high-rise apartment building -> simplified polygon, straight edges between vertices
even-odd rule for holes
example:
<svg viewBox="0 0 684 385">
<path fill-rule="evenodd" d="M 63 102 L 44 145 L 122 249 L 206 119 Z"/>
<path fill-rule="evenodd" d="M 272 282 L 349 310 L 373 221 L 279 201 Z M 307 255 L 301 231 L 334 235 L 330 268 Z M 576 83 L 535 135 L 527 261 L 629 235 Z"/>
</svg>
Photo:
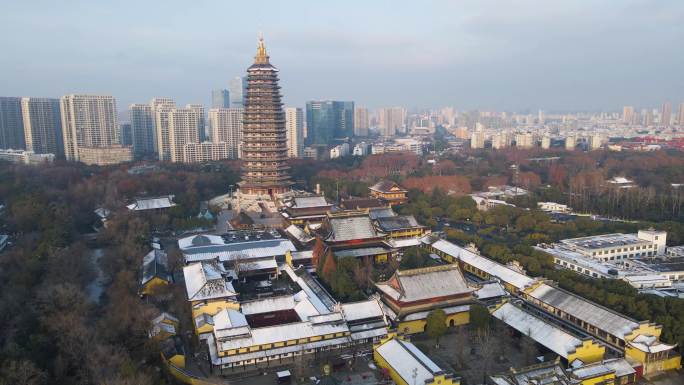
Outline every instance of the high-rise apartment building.
<svg viewBox="0 0 684 385">
<path fill-rule="evenodd" d="M 111 96 L 95 95 L 81 95 L 74 94 L 63 96 L 60 100 L 60 109 L 62 121 L 64 148 L 66 160 L 81 161 L 87 164 L 94 164 L 103 165 L 130 161 L 132 157 L 132 152 L 130 148 L 121 146 L 115 99 Z M 103 153 L 108 153 L 107 157 L 99 156 Z"/>
<path fill-rule="evenodd" d="M 119 126 L 119 132 L 120 144 L 126 146 L 132 146 L 133 142 L 132 136 L 132 132 L 131 123 L 121 123 Z"/>
<path fill-rule="evenodd" d="M 229 84 L 230 107 L 235 108 L 240 108 L 244 107 L 245 97 L 247 90 L 247 83 L 243 77 L 238 76 L 232 79 Z"/>
<path fill-rule="evenodd" d="M 200 141 L 208 141 L 210 138 L 210 133 L 207 132 L 205 109 L 203 105 L 199 104 L 187 104 L 185 108 L 190 108 L 195 110 L 198 114 L 200 118 L 199 124 L 200 130 Z"/>
<path fill-rule="evenodd" d="M 667 127 L 671 125 L 672 107 L 671 103 L 669 102 L 665 102 L 662 107 L 661 116 L 661 125 Z"/>
<path fill-rule="evenodd" d="M 155 120 L 152 104 L 131 104 L 129 107 L 129 115 L 131 127 L 131 131 L 133 150 L 135 157 L 142 158 L 147 156 L 151 156 L 156 152 L 155 141 Z"/>
<path fill-rule="evenodd" d="M 242 138 L 243 126 L 243 108 L 220 108 L 209 110 L 209 120 L 212 130 L 211 143 L 226 143 L 227 147 L 226 154 L 226 158 L 233 159 L 238 159 L 240 156 L 240 150 Z"/>
<path fill-rule="evenodd" d="M 292 158 L 301 158 L 303 154 L 304 142 L 304 137 L 303 133 L 304 129 L 304 114 L 302 109 L 292 107 L 285 109 L 286 122 L 287 138 L 288 156 Z"/>
<path fill-rule="evenodd" d="M 378 126 L 381 136 L 386 137 L 391 137 L 398 133 L 405 133 L 406 109 L 399 107 L 391 107 L 389 108 L 382 108 L 378 110 L 378 120 L 379 118 Z"/>
<path fill-rule="evenodd" d="M 25 149 L 25 139 L 22 114 L 21 102 L 21 98 L 15 97 L 0 97 L 0 148 L 5 149 Z"/>
<path fill-rule="evenodd" d="M 484 131 L 480 130 L 477 130 L 472 133 L 471 138 L 470 147 L 474 149 L 483 149 L 485 146 L 485 135 Z"/>
<path fill-rule="evenodd" d="M 576 146 L 576 138 L 573 136 L 569 136 L 565 138 L 565 149 L 568 150 L 575 150 Z"/>
<path fill-rule="evenodd" d="M 682 102 L 679 107 L 679 114 L 678 123 L 680 126 L 684 126 L 684 102 Z"/>
<path fill-rule="evenodd" d="M 229 90 L 225 89 L 216 89 L 212 91 L 212 103 L 211 108 L 230 108 L 230 94 Z"/>
<path fill-rule="evenodd" d="M 339 139 L 351 137 L 354 131 L 354 103 L 350 101 L 328 101 L 309 101 L 306 105 L 306 112 L 307 136 L 306 141 L 307 145 L 320 146 L 326 146 L 332 144 L 335 139 Z"/>
<path fill-rule="evenodd" d="M 625 124 L 630 125 L 634 124 L 634 118 L 635 110 L 633 106 L 624 106 L 623 108 L 623 112 L 622 116 L 624 125 Z"/>
<path fill-rule="evenodd" d="M 32 98 L 26 97 L 21 100 L 22 115 L 26 147 L 27 151 L 31 151 L 36 154 L 54 154 L 60 157 L 64 155 L 64 151 L 59 99 L 49 98 Z"/>
<path fill-rule="evenodd" d="M 364 107 L 356 107 L 354 111 L 354 135 L 363 137 L 368 136 L 370 124 L 369 113 L 368 109 Z"/>
<path fill-rule="evenodd" d="M 278 79 L 278 69 L 271 64 L 267 54 L 263 38 L 259 38 L 257 52 L 254 62 L 247 70 L 247 89 L 243 125 L 242 158 L 243 162 L 242 177 L 239 187 L 241 194 L 263 196 L 276 196 L 290 191 L 292 183 L 289 174 L 289 167 L 287 163 L 287 135 Z"/>
<path fill-rule="evenodd" d="M 171 155 L 169 137 L 169 129 L 168 114 L 171 110 L 176 108 L 175 102 L 169 98 L 153 98 L 150 104 L 155 120 L 155 141 L 156 151 L 158 155 L 158 159 L 162 161 L 171 161 Z"/>
<path fill-rule="evenodd" d="M 192 143 L 200 143 L 200 136 L 201 124 L 203 121 L 200 109 L 188 105 L 184 108 L 176 108 L 172 109 L 167 113 L 168 117 L 169 137 L 170 160 L 173 162 L 185 162 L 184 153 L 184 145 Z"/>
<path fill-rule="evenodd" d="M 531 133 L 519 133 L 515 135 L 516 148 L 530 148 L 534 147 L 535 141 L 534 135 Z"/>
<path fill-rule="evenodd" d="M 502 149 L 510 146 L 510 136 L 505 132 L 501 132 L 494 134 L 492 137 L 492 148 L 495 149 Z"/>
</svg>

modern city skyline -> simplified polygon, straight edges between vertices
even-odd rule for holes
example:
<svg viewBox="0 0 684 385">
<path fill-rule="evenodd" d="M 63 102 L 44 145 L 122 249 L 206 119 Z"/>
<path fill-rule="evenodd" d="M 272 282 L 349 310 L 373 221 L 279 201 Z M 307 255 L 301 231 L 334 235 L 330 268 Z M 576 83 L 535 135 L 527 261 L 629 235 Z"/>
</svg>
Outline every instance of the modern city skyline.
<svg viewBox="0 0 684 385">
<path fill-rule="evenodd" d="M 71 161 L 80 161 L 87 164 L 97 164 L 101 165 L 118 163 L 132 160 L 132 148 L 121 146 L 119 127 L 117 116 L 117 110 L 115 98 L 108 95 L 94 95 L 72 94 L 63 96 L 60 100 L 60 115 L 61 113 L 65 158 Z"/>
<path fill-rule="evenodd" d="M 213 89 L 212 92 L 212 99 L 211 108 L 230 108 L 230 94 L 229 90 L 225 89 Z"/>
<path fill-rule="evenodd" d="M 484 108 L 513 111 L 542 109 L 546 111 L 615 110 L 623 105 L 659 106 L 667 99 L 678 105 L 684 98 L 684 80 L 681 76 L 684 54 L 678 47 L 684 34 L 684 3 L 677 1 L 582 2 L 563 0 L 550 7 L 543 1 L 509 2 L 441 2 L 428 5 L 418 2 L 374 3 L 351 1 L 335 5 L 311 4 L 305 13 L 271 0 L 248 5 L 206 1 L 177 13 L 179 2 L 170 0 L 163 9 L 152 3 L 127 2 L 70 4 L 21 2 L 8 2 L 0 15 L 0 36 L 4 36 L 3 57 L 13 59 L 0 62 L 4 95 L 57 97 L 75 92 L 115 95 L 123 107 L 159 94 L 171 95 L 182 103 L 200 102 L 210 106 L 210 90 L 227 84 L 248 65 L 254 33 L 262 29 L 273 46 L 284 74 L 281 85 L 288 90 L 284 103 L 299 107 L 312 98 L 353 100 L 370 108 L 392 105 L 435 107 L 452 104 L 460 109 Z M 223 22 L 226 14 L 236 15 L 227 28 Z M 420 26 L 415 20 L 430 20 L 431 28 Z M 340 20 L 357 20 L 353 29 Z M 193 43 L 168 45 L 169 39 Z M 9 37 L 22 35 L 21 43 Z M 96 43 L 107 37 L 108 44 Z M 152 13 L 158 17 L 142 18 Z"/>
<path fill-rule="evenodd" d="M 306 115 L 307 131 L 306 144 L 317 146 L 332 144 L 335 139 L 341 139 L 351 137 L 354 132 L 354 102 L 348 101 L 323 100 L 319 101 L 310 101 L 306 103 Z"/>
</svg>

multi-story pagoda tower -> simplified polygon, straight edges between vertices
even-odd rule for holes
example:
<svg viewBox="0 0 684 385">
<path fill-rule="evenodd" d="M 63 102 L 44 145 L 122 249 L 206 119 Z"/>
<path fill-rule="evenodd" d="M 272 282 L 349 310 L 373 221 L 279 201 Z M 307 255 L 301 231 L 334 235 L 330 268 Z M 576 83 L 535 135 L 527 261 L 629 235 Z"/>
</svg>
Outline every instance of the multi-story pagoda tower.
<svg viewBox="0 0 684 385">
<path fill-rule="evenodd" d="M 288 156 L 287 142 L 286 121 L 281 101 L 280 88 L 278 84 L 278 69 L 271 65 L 267 54 L 263 37 L 259 37 L 255 62 L 247 70 L 247 86 L 244 109 L 243 122 L 242 155 L 243 164 L 242 169 L 242 180 L 239 184 L 241 195 L 266 195 L 274 197 L 290 191 L 291 182 L 286 161 Z"/>
</svg>

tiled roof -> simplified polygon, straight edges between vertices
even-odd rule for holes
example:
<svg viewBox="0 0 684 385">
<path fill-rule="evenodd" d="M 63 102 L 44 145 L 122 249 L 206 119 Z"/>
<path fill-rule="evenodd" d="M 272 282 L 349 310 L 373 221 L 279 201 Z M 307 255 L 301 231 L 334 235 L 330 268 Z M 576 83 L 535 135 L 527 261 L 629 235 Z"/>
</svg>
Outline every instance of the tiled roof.
<svg viewBox="0 0 684 385">
<path fill-rule="evenodd" d="M 344 217 L 330 218 L 329 220 L 331 233 L 327 240 L 335 242 L 365 239 L 372 238 L 376 238 L 380 236 L 376 231 L 369 217 L 367 216 L 354 216 L 350 217 Z"/>
<path fill-rule="evenodd" d="M 406 215 L 404 216 L 400 216 L 377 218 L 378 227 L 383 231 L 391 231 L 421 227 L 421 226 L 417 221 L 412 215 Z"/>
<path fill-rule="evenodd" d="M 396 300 L 407 302 L 423 300 L 438 297 L 471 293 L 474 290 L 468 286 L 460 270 L 457 265 L 442 265 L 433 267 L 414 269 L 401 271 L 397 270 L 390 280 L 383 282 L 377 283 L 376 287 L 386 295 Z"/>
<path fill-rule="evenodd" d="M 388 180 L 381 180 L 369 188 L 373 190 L 381 192 L 391 192 L 391 189 L 396 186 L 400 189 L 405 191 L 405 189 L 400 186 L 396 183 L 392 181 Z"/>
<path fill-rule="evenodd" d="M 167 255 L 163 250 L 153 249 L 143 258 L 143 272 L 141 282 L 142 286 L 146 284 L 155 277 L 168 281 L 172 280 L 168 272 Z"/>
</svg>

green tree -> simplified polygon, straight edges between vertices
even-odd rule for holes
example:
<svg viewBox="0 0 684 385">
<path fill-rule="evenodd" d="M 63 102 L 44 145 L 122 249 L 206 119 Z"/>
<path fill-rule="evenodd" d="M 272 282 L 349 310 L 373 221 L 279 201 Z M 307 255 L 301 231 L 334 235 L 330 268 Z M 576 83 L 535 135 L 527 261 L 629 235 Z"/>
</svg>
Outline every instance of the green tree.
<svg viewBox="0 0 684 385">
<path fill-rule="evenodd" d="M 482 331 L 488 329 L 491 321 L 491 316 L 487 308 L 481 305 L 471 305 L 470 310 L 470 322 L 478 331 Z"/>
<path fill-rule="evenodd" d="M 436 340 L 436 347 L 439 347 L 439 340 L 445 333 L 447 329 L 446 321 L 446 313 L 441 309 L 435 309 L 430 312 L 427 317 L 426 322 L 426 331 L 429 337 Z"/>
</svg>

